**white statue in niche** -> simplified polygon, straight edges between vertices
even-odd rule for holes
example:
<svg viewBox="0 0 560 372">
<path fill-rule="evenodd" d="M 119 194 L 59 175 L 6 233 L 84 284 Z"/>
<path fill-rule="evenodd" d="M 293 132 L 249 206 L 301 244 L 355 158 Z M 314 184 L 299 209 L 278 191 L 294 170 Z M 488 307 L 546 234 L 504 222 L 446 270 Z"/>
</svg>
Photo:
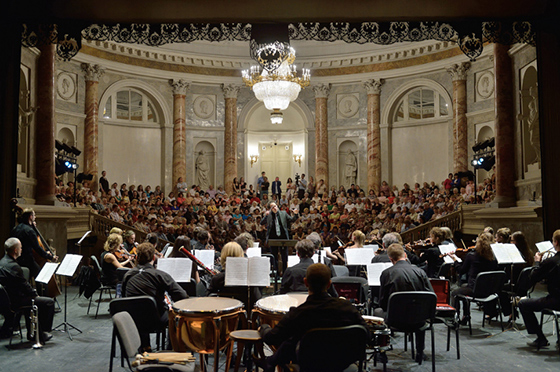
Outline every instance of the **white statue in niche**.
<svg viewBox="0 0 560 372">
<path fill-rule="evenodd" d="M 37 111 L 38 107 L 30 107 L 29 102 L 30 92 L 20 91 L 19 115 L 18 118 L 18 143 L 21 143 L 21 135 L 22 131 L 29 125 L 32 117 Z M 22 107 L 22 100 L 25 107 L 26 106 L 29 108 Z"/>
<path fill-rule="evenodd" d="M 344 171 L 345 179 L 348 189 L 351 185 L 356 183 L 357 169 L 357 162 L 355 154 L 350 150 L 349 150 L 346 156 L 345 161 L 345 169 Z"/>
<path fill-rule="evenodd" d="M 196 159 L 196 184 L 204 191 L 208 190 L 210 185 L 209 176 L 209 167 L 208 162 L 205 156 L 204 150 L 201 150 L 198 155 Z"/>
<path fill-rule="evenodd" d="M 534 150 L 535 154 L 535 159 L 527 164 L 532 164 L 540 162 L 540 139 L 539 120 L 538 97 L 538 92 L 537 87 L 538 86 L 534 85 L 529 88 L 529 92 L 531 99 L 528 106 L 529 108 L 529 113 L 527 122 L 530 135 L 530 143 Z"/>
</svg>

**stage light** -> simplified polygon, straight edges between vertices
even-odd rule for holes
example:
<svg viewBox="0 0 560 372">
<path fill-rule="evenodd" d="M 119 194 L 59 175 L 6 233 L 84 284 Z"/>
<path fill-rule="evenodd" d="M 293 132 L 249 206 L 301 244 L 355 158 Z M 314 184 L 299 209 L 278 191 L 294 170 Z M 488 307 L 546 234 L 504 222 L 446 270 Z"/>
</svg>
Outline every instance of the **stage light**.
<svg viewBox="0 0 560 372">
<path fill-rule="evenodd" d="M 472 165 L 476 167 L 478 165 L 478 161 L 477 159 L 473 159 L 471 163 Z"/>
</svg>

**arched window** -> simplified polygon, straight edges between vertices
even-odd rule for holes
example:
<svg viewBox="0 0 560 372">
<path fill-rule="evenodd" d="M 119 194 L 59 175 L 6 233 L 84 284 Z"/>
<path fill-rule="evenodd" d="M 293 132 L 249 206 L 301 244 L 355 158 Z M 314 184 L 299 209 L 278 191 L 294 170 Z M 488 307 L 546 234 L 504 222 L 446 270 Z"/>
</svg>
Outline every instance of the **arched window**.
<svg viewBox="0 0 560 372">
<path fill-rule="evenodd" d="M 427 87 L 419 87 L 410 90 L 403 96 L 396 106 L 393 116 L 393 122 L 403 122 L 442 118 L 449 116 L 449 108 L 445 98 L 440 95 L 437 91 Z"/>
<path fill-rule="evenodd" d="M 148 96 L 140 91 L 130 88 L 126 89 L 120 90 L 108 97 L 103 112 L 103 118 L 107 119 L 148 123 L 159 123 L 157 112 L 154 105 Z"/>
</svg>

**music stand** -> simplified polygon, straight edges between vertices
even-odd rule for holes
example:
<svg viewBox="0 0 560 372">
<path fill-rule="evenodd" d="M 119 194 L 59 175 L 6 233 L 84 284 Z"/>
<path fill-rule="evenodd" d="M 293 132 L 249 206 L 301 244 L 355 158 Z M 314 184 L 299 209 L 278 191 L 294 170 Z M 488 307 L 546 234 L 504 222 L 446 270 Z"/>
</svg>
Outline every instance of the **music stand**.
<svg viewBox="0 0 560 372">
<path fill-rule="evenodd" d="M 288 248 L 291 247 L 295 247 L 298 241 L 289 239 L 269 239 L 268 242 L 269 247 L 279 247 L 278 251 L 276 255 L 277 262 L 279 262 L 278 255 L 279 252 L 282 259 L 282 276 L 287 268 L 287 264 Z"/>
<path fill-rule="evenodd" d="M 65 282 L 64 301 L 65 299 L 64 316 L 64 321 L 53 329 L 56 330 L 61 327 L 64 327 L 59 331 L 66 332 L 71 340 L 73 340 L 70 331 L 70 327 L 82 334 L 82 331 L 68 322 L 67 319 L 67 304 L 68 306 L 67 298 L 68 278 L 73 276 L 83 256 L 79 255 L 70 254 L 66 254 L 65 258 L 59 266 L 56 273 L 57 275 L 66 277 Z"/>
</svg>

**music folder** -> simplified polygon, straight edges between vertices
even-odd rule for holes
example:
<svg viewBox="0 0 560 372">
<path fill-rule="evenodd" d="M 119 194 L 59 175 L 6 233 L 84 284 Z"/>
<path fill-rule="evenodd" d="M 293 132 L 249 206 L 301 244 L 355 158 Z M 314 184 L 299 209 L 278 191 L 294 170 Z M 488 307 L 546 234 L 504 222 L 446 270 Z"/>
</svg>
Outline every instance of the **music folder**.
<svg viewBox="0 0 560 372">
<path fill-rule="evenodd" d="M 370 264 L 375 254 L 374 249 L 370 248 L 347 248 L 345 251 L 346 260 L 348 265 L 366 265 Z"/>
<path fill-rule="evenodd" d="M 36 282 L 40 282 L 46 284 L 49 282 L 52 276 L 55 272 L 59 264 L 57 263 L 47 262 L 43 267 L 38 275 L 35 280 Z"/>
<path fill-rule="evenodd" d="M 190 258 L 184 258 L 181 257 L 177 258 L 162 258 L 158 259 L 157 264 L 157 268 L 167 273 L 178 283 L 186 283 L 190 282 L 193 262 Z"/>
<path fill-rule="evenodd" d="M 215 251 L 213 250 L 208 250 L 205 249 L 201 250 L 194 250 L 194 256 L 199 260 L 207 267 L 212 270 L 214 269 Z"/>
<path fill-rule="evenodd" d="M 247 248 L 246 254 L 248 258 L 255 257 L 261 257 L 262 253 L 262 249 L 261 248 L 257 246 L 258 247 L 253 247 Z"/>
<path fill-rule="evenodd" d="M 508 244 L 496 243 L 491 245 L 491 247 L 495 257 L 499 264 L 509 264 L 526 263 L 522 256 L 515 244 Z"/>
<path fill-rule="evenodd" d="M 66 254 L 62 262 L 58 267 L 56 274 L 63 276 L 72 277 L 74 274 L 83 256 L 74 254 Z"/>
<path fill-rule="evenodd" d="M 270 257 L 253 257 L 249 258 L 241 257 L 227 257 L 226 261 L 225 276 L 225 286 L 252 286 L 265 287 L 270 286 Z"/>
<path fill-rule="evenodd" d="M 537 243 L 536 244 L 539 252 L 542 253 L 553 250 L 554 248 L 554 247 L 551 241 L 545 241 Z"/>
<path fill-rule="evenodd" d="M 379 287 L 381 285 L 380 280 L 381 275 L 384 270 L 394 265 L 389 262 L 379 262 L 377 263 L 369 263 L 367 266 L 367 277 L 369 286 L 375 286 Z"/>
<path fill-rule="evenodd" d="M 442 255 L 444 255 L 443 259 L 445 263 L 453 264 L 454 262 L 451 256 L 452 255 L 455 257 L 458 262 L 463 262 L 460 258 L 455 255 L 457 248 L 454 244 L 442 244 L 444 245 L 439 245 L 438 247 Z"/>
</svg>

